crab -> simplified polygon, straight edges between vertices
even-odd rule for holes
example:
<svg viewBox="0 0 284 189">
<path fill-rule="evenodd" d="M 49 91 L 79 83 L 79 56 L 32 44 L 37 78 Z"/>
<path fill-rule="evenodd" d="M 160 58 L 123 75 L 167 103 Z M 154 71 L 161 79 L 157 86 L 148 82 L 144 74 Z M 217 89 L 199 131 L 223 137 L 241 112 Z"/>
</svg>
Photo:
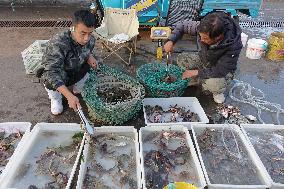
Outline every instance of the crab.
<svg viewBox="0 0 284 189">
<path fill-rule="evenodd" d="M 216 184 L 216 183 L 241 185 L 248 184 L 260 184 L 261 182 L 259 179 L 256 168 L 252 162 L 249 158 L 244 146 L 239 136 L 232 137 L 232 131 L 228 129 L 221 130 L 216 129 L 212 129 L 206 128 L 203 132 L 198 135 L 197 138 L 198 143 L 204 163 L 208 173 L 209 179 Z M 238 143 L 238 148 L 235 147 Z M 236 153 L 237 148 L 238 150 Z"/>
<path fill-rule="evenodd" d="M 18 141 L 21 139 L 22 135 L 23 134 L 19 131 L 15 132 L 17 133 L 12 133 L 7 136 L 4 135 L 8 134 L 4 132 L 6 131 L 1 131 L 0 134 L 0 166 L 4 166 L 8 163 L 9 159 L 12 155 L 13 154 Z"/>
<path fill-rule="evenodd" d="M 167 75 L 163 80 L 162 78 L 162 82 L 168 83 L 169 84 L 173 83 L 177 81 L 177 78 L 175 76 L 171 75 Z"/>
<path fill-rule="evenodd" d="M 38 160 L 36 162 L 37 166 L 36 169 L 36 173 L 40 175 L 47 175 L 53 178 L 53 181 L 46 184 L 45 183 L 45 188 L 65 188 L 67 184 L 68 180 L 67 172 L 65 175 L 62 170 L 66 171 L 65 170 L 71 169 L 76 159 L 78 151 L 78 147 L 80 144 L 80 139 L 79 141 L 77 137 L 72 137 L 73 140 L 71 144 L 66 146 L 52 147 L 47 147 L 45 152 L 39 156 Z"/>
<path fill-rule="evenodd" d="M 161 113 L 158 113 L 154 115 L 154 123 L 161 123 L 162 115 Z"/>
<path fill-rule="evenodd" d="M 135 151 L 131 148 L 130 153 L 121 153 L 124 149 L 129 147 L 134 147 L 134 138 L 131 136 L 126 136 L 114 133 L 109 133 L 105 134 L 99 134 L 92 137 L 90 143 L 91 143 L 90 148 L 91 157 L 89 159 L 91 163 L 87 170 L 88 172 L 92 171 L 95 176 L 91 176 L 89 173 L 85 178 L 84 183 L 85 188 L 111 188 L 102 182 L 99 182 L 98 179 L 104 176 L 110 177 L 113 183 L 114 184 L 124 189 L 128 184 L 130 188 L 137 188 L 137 181 L 131 177 L 136 176 L 136 166 Z M 107 170 L 102 166 L 100 159 L 107 158 L 114 162 L 113 166 Z"/>
<path fill-rule="evenodd" d="M 104 90 L 98 90 L 98 95 L 104 102 L 109 103 L 117 103 L 126 101 L 132 98 L 132 94 L 131 94 L 130 90 L 127 90 L 117 86 Z"/>
<path fill-rule="evenodd" d="M 35 185 L 31 185 L 27 188 L 30 189 L 38 189 Z"/>
</svg>

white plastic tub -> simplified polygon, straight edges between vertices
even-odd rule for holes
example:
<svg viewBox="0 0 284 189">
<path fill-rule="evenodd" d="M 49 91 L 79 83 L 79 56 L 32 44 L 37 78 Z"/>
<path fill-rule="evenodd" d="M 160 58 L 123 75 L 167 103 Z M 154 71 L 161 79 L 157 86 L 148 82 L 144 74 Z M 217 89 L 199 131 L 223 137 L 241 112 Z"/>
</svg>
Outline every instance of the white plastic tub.
<svg viewBox="0 0 284 189">
<path fill-rule="evenodd" d="M 12 156 L 11 156 L 9 161 L 5 167 L 0 167 L 0 180 L 1 178 L 1 174 L 4 170 L 5 168 L 9 169 L 10 163 L 11 165 L 12 159 L 16 156 L 15 154 L 19 153 L 20 150 L 21 152 L 20 146 L 24 146 L 23 145 L 28 137 L 28 136 L 30 133 L 30 131 L 31 123 L 25 122 L 7 122 L 3 123 L 0 123 L 0 131 L 6 131 L 4 132 L 8 134 L 20 132 L 24 133 L 21 139 L 17 145 L 14 152 Z"/>
<path fill-rule="evenodd" d="M 192 161 L 191 164 L 193 166 L 193 170 L 190 170 L 195 173 L 196 179 L 197 182 L 193 184 L 197 187 L 197 188 L 202 189 L 206 186 L 206 182 L 204 177 L 200 163 L 191 139 L 188 131 L 187 128 L 181 125 L 167 125 L 165 126 L 154 126 L 144 127 L 140 129 L 139 133 L 140 153 L 141 161 L 142 173 L 143 189 L 146 189 L 146 181 L 144 165 L 144 153 L 142 152 L 152 150 L 148 148 L 150 147 L 145 146 L 145 145 L 142 141 L 143 134 L 146 133 L 160 131 L 160 132 L 165 131 L 180 131 L 185 132 L 187 141 L 187 144 L 186 144 L 189 148 L 190 149 L 191 157 L 190 157 Z"/>
<path fill-rule="evenodd" d="M 35 162 L 42 153 L 45 152 L 47 147 L 58 147 L 59 145 L 64 146 L 69 145 L 72 141 L 72 137 L 74 134 L 82 131 L 79 124 L 59 123 L 39 123 L 34 127 L 25 143 L 20 146 L 21 152 L 16 154 L 18 155 L 13 158 L 11 163 L 8 169 L 3 172 L 3 176 L 0 181 L 0 188 L 16 188 L 20 189 L 27 188 L 31 185 L 35 185 L 39 188 L 43 188 L 45 183 L 50 182 L 50 178 L 46 176 L 42 175 L 38 175 L 34 174 L 36 167 L 36 163 Z M 70 187 L 79 159 L 83 147 L 85 136 L 84 136 L 75 161 L 73 166 L 68 172 L 68 182 L 65 189 L 71 188 Z M 25 175 L 17 180 L 17 175 L 21 170 L 28 162 L 31 166 Z"/>
<path fill-rule="evenodd" d="M 192 132 L 194 140 L 196 145 L 196 149 L 201 162 L 201 164 L 208 186 L 209 189 L 265 189 L 270 187 L 271 183 L 268 176 L 266 171 L 260 160 L 256 157 L 252 147 L 249 143 L 239 127 L 237 125 L 221 124 L 192 124 Z M 248 156 L 252 161 L 253 164 L 258 172 L 257 173 L 258 177 L 262 183 L 259 185 L 242 185 L 222 184 L 223 183 L 217 184 L 213 184 L 210 180 L 202 157 L 197 138 L 197 135 L 201 134 L 206 128 L 214 129 L 219 130 L 217 129 L 229 128 L 230 126 L 232 130 L 233 129 L 234 133 L 238 135 L 244 146 L 248 154 Z"/>
<path fill-rule="evenodd" d="M 242 124 L 241 127 L 244 133 L 244 134 L 250 142 L 250 145 L 254 146 L 252 141 L 251 140 L 249 136 L 249 132 L 254 131 L 271 132 L 271 131 L 280 130 L 284 130 L 284 125 L 280 125 L 266 124 Z M 272 178 L 269 174 L 267 170 L 265 170 L 272 184 L 272 185 L 271 189 L 283 189 L 284 187 L 284 183 L 278 183 L 274 182 Z M 253 151 L 257 157 L 261 162 L 261 160 L 256 151 L 254 147 L 253 150 Z M 262 164 L 264 167 L 266 166 L 262 163 Z M 269 142 L 268 140 L 267 142 Z"/>
<path fill-rule="evenodd" d="M 124 136 L 132 136 L 134 139 L 133 144 L 134 142 L 135 149 L 136 167 L 137 173 L 136 171 L 137 183 L 137 189 L 139 189 L 142 187 L 141 176 L 140 157 L 139 150 L 138 135 L 137 131 L 134 127 L 130 126 L 107 126 L 105 127 L 98 127 L 94 128 L 94 133 L 97 134 L 111 133 L 120 134 Z M 83 159 L 81 162 L 79 174 L 76 189 L 82 189 L 83 187 L 83 183 L 89 162 L 90 162 L 89 157 L 90 156 L 89 151 L 91 147 L 89 143 L 86 141 L 83 152 Z M 117 186 L 118 189 L 121 186 Z M 116 176 L 119 177 L 119 175 Z"/>
<path fill-rule="evenodd" d="M 145 98 L 143 101 L 143 109 L 144 113 L 145 123 L 148 126 L 156 126 L 163 125 L 163 126 L 167 125 L 178 124 L 180 125 L 194 123 L 192 122 L 182 122 L 179 119 L 177 123 L 170 122 L 172 123 L 153 123 L 149 122 L 148 117 L 145 110 L 145 106 L 148 105 L 153 106 L 158 105 L 162 107 L 164 109 L 169 109 L 170 106 L 174 106 L 176 105 L 181 106 L 186 108 L 186 110 L 190 109 L 190 111 L 195 113 L 199 116 L 200 122 L 194 122 L 197 123 L 209 123 L 209 119 L 207 117 L 204 111 L 197 98 L 193 97 L 175 97 L 171 98 Z M 162 116 L 162 121 L 170 121 L 170 115 L 165 114 L 165 116 Z"/>
</svg>

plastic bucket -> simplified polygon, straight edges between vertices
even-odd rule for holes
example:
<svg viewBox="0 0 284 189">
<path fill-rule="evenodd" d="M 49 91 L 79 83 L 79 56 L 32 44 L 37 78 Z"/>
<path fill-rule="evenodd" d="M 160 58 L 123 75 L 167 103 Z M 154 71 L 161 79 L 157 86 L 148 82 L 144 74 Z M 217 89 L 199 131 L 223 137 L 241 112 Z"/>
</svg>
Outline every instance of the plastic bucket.
<svg viewBox="0 0 284 189">
<path fill-rule="evenodd" d="M 264 56 L 267 49 L 268 44 L 265 40 L 261 39 L 251 38 L 253 39 L 249 39 L 247 43 L 248 43 L 246 53 L 246 57 L 250 58 L 251 59 L 259 59 L 263 56 Z"/>
<path fill-rule="evenodd" d="M 248 39 L 248 35 L 244 33 L 241 33 L 241 39 L 243 47 L 245 47 Z"/>
</svg>

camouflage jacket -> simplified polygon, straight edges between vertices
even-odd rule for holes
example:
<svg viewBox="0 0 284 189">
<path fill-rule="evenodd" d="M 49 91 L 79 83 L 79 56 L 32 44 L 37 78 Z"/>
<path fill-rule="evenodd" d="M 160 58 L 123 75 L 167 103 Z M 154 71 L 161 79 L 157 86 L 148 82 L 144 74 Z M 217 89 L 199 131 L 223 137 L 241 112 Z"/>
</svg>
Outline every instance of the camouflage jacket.
<svg viewBox="0 0 284 189">
<path fill-rule="evenodd" d="M 47 88 L 55 90 L 59 87 L 63 85 L 69 86 L 72 85 L 81 79 L 85 74 L 82 75 L 82 72 L 86 73 L 90 68 L 87 62 L 89 57 L 92 52 L 95 45 L 95 38 L 92 36 L 87 44 L 83 46 L 74 41 L 69 30 L 53 37 L 48 43 L 46 50 L 43 56 L 42 63 L 44 69 L 41 77 L 43 81 Z"/>
</svg>

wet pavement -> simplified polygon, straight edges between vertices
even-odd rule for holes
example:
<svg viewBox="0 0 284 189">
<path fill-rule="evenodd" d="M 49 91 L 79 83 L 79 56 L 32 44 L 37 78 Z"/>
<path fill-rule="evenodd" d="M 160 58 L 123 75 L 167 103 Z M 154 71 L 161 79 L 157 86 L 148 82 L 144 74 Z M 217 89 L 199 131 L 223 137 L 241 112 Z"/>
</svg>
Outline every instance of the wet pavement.
<svg viewBox="0 0 284 189">
<path fill-rule="evenodd" d="M 75 112 L 68 108 L 66 101 L 64 101 L 65 107 L 64 113 L 59 116 L 51 116 L 49 100 L 45 91 L 42 85 L 36 82 L 35 77 L 25 75 L 24 67 L 21 56 L 21 52 L 37 39 L 48 39 L 53 35 L 68 28 L 0 28 L 1 33 L 0 38 L 1 43 L 0 48 L 0 92 L 1 96 L 0 101 L 0 122 L 4 122 L 27 121 L 35 124 L 39 122 L 80 122 L 79 117 Z M 273 62 L 264 58 L 260 60 L 251 60 L 245 57 L 245 47 L 239 59 L 238 69 L 236 73 L 236 79 L 249 83 L 254 87 L 261 89 L 266 95 L 266 100 L 272 102 L 278 103 L 284 106 L 283 98 L 284 90 L 284 62 Z M 0 9 L 0 17 L 2 21 L 5 13 L 5 19 L 9 20 L 22 19 L 30 19 L 35 17 L 42 20 L 49 19 L 70 19 L 69 15 L 77 8 L 30 9 L 26 9 L 22 11 L 19 9 L 13 12 L 6 7 Z M 155 61 L 155 48 L 157 44 L 148 39 L 148 33 L 143 32 L 141 39 L 138 43 L 138 52 L 133 61 L 133 66 L 126 66 L 118 59 L 112 58 L 105 61 L 105 63 L 115 67 L 131 75 L 135 76 L 135 72 L 136 68 L 143 64 L 150 62 Z M 196 96 L 205 110 L 207 114 L 211 114 L 216 107 L 211 95 L 204 94 L 199 87 L 189 87 L 183 96 Z M 282 19 L 284 5 L 284 1 L 265 1 L 263 5 L 263 10 L 259 19 L 265 18 L 265 15 L 273 15 L 269 20 L 278 20 Z M 196 49 L 195 41 L 186 39 L 178 43 L 176 51 L 180 52 L 184 51 L 186 52 Z M 243 114 L 251 114 L 256 116 L 256 109 L 249 105 L 233 102 L 228 97 L 226 102 L 240 107 Z M 138 127 L 144 126 L 143 112 L 141 111 L 138 117 L 122 125 L 134 125 Z M 262 116 L 266 123 L 276 123 L 275 118 L 275 114 L 268 113 L 264 111 Z M 263 36 L 259 32 L 252 29 L 244 29 L 244 32 L 249 34 L 250 37 L 266 37 L 270 34 Z M 284 116 L 282 115 L 280 120 L 284 125 Z M 97 51 L 99 55 L 100 47 L 98 42 L 97 47 Z M 283 32 L 284 28 L 273 28 Z M 174 58 L 176 57 L 178 53 L 174 53 Z M 87 112 L 86 108 L 83 109 Z"/>
</svg>

